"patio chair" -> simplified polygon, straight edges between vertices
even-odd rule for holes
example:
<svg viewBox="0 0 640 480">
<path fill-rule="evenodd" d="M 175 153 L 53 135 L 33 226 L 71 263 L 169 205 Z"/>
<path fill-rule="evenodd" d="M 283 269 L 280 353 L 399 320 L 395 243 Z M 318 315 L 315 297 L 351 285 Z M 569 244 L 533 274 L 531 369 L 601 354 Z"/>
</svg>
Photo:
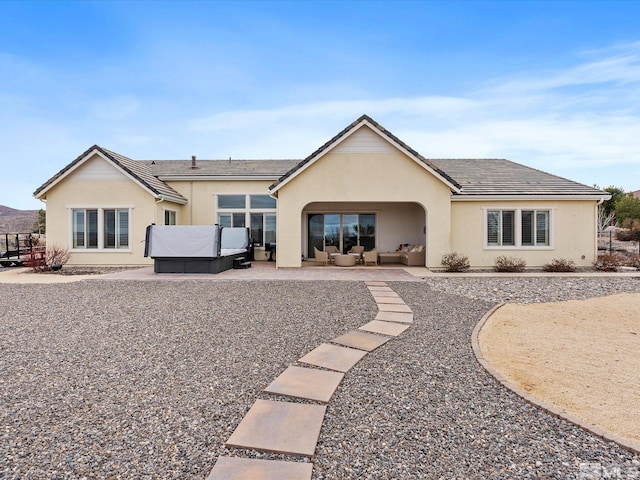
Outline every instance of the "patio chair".
<svg viewBox="0 0 640 480">
<path fill-rule="evenodd" d="M 376 267 L 377 265 L 377 258 L 378 254 L 376 248 L 375 248 L 370 251 L 362 253 L 362 257 L 364 266 L 365 266 L 369 263 L 373 263 Z"/>
<path fill-rule="evenodd" d="M 328 253 L 329 257 L 329 262 L 331 263 L 333 260 L 332 254 L 336 254 L 340 253 L 337 247 L 333 245 L 327 245 L 324 247 L 324 251 Z"/>
<path fill-rule="evenodd" d="M 358 262 L 362 261 L 362 255 L 364 251 L 364 246 L 355 245 L 351 247 L 351 249 L 346 253 L 351 254 L 359 254 L 358 261 Z"/>
<path fill-rule="evenodd" d="M 314 246 L 314 250 L 315 260 L 316 264 L 320 263 L 326 266 L 329 262 L 329 256 L 328 252 L 324 251 L 320 251 L 315 247 Z"/>
</svg>

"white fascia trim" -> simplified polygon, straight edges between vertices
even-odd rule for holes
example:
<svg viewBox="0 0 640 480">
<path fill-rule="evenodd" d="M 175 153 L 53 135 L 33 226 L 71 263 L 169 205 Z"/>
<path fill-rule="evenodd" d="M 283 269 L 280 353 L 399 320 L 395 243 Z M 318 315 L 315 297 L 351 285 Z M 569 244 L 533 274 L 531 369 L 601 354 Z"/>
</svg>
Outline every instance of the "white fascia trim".
<svg viewBox="0 0 640 480">
<path fill-rule="evenodd" d="M 156 195 L 155 198 L 156 198 L 160 201 L 167 201 L 184 205 L 188 203 L 188 200 L 180 198 L 170 196 L 162 195 Z"/>
<path fill-rule="evenodd" d="M 604 198 L 606 200 L 607 195 L 451 195 L 451 201 L 464 201 L 468 202 L 473 201 L 542 201 L 552 200 L 554 201 L 563 200 L 587 200 L 598 201 Z M 609 199 L 612 196 L 608 195 Z"/>
<path fill-rule="evenodd" d="M 99 156 L 110 164 L 131 181 L 138 185 L 144 190 L 155 198 L 159 198 L 161 197 L 148 188 L 137 179 L 124 170 L 118 165 L 112 161 L 98 150 L 97 149 L 93 149 L 81 160 L 48 186 L 39 193 L 35 198 L 38 199 L 54 186 L 64 179 L 81 166 L 90 158 L 95 154 Z"/>
<path fill-rule="evenodd" d="M 165 181 L 208 181 L 215 180 L 222 181 L 260 180 L 275 181 L 279 179 L 281 175 L 280 176 L 268 175 L 245 175 L 241 176 L 237 175 L 207 175 L 191 176 L 187 175 L 171 176 L 166 176 L 165 175 L 156 177 L 160 180 Z"/>
<path fill-rule="evenodd" d="M 304 165 L 272 190 L 269 190 L 269 194 L 272 195 L 278 190 L 296 177 L 313 164 L 332 150 L 338 145 L 343 142 L 365 125 L 384 140 L 391 144 L 411 159 L 420 166 L 429 172 L 448 186 L 452 190 L 460 193 L 460 189 L 451 183 L 430 167 L 419 159 L 414 155 L 382 132 L 367 120 L 363 120 L 360 124 L 355 127 L 341 138 L 328 147 L 320 154 L 309 162 Z"/>
</svg>

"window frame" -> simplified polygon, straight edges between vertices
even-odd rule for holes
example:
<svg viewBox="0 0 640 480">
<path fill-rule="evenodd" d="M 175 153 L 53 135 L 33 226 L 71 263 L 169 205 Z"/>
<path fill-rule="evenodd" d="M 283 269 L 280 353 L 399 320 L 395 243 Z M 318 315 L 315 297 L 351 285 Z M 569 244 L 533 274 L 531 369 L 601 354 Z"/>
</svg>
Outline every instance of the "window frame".
<svg viewBox="0 0 640 480">
<path fill-rule="evenodd" d="M 483 241 L 485 250 L 554 250 L 554 216 L 555 208 L 544 206 L 493 206 L 491 207 L 483 207 Z M 503 212 L 514 212 L 513 233 L 513 244 L 502 244 L 502 226 L 499 227 L 499 233 L 500 244 L 489 243 L 489 219 L 492 212 L 499 212 L 500 226 L 502 223 Z M 533 243 L 529 244 L 523 243 L 523 237 L 522 233 L 524 212 L 528 212 L 532 213 L 532 233 Z M 546 214 L 546 242 L 538 241 L 539 232 L 537 223 L 539 214 Z"/>
<path fill-rule="evenodd" d="M 67 207 L 69 216 L 68 238 L 69 251 L 76 253 L 108 252 L 121 253 L 131 252 L 132 216 L 133 207 L 129 206 L 107 206 L 76 205 Z M 92 233 L 97 237 L 96 242 L 96 246 L 88 246 L 91 233 L 89 230 L 87 222 L 88 218 L 87 212 L 96 212 L 97 226 L 96 231 Z M 77 213 L 82 211 L 84 218 L 83 245 L 79 246 L 76 242 L 76 229 Z M 106 245 L 108 242 L 107 238 L 108 232 L 106 223 L 105 212 L 113 212 L 114 216 L 113 233 L 108 235 L 113 236 L 113 246 Z M 120 246 L 123 236 L 121 218 L 126 212 L 126 246 Z"/>
<path fill-rule="evenodd" d="M 177 210 L 169 209 L 163 209 L 163 225 L 167 226 L 178 225 L 178 212 Z M 167 215 L 169 215 L 169 217 L 173 216 L 173 223 L 167 223 Z M 171 221 L 171 218 L 168 219 Z"/>
<path fill-rule="evenodd" d="M 216 208 L 215 215 L 216 223 L 223 226 L 229 224 L 228 218 L 230 217 L 230 223 L 232 227 L 237 227 L 235 219 L 239 215 L 244 215 L 244 223 L 243 227 L 249 228 L 252 240 L 253 236 L 251 227 L 252 215 L 262 214 L 262 237 L 261 242 L 257 242 L 253 245 L 260 250 L 264 248 L 267 233 L 266 229 L 267 221 L 266 219 L 267 215 L 274 215 L 274 220 L 277 212 L 277 200 L 274 199 L 274 204 L 273 208 L 263 207 L 252 207 L 252 197 L 255 197 L 256 203 L 260 200 L 256 197 L 267 197 L 269 196 L 261 193 L 233 193 L 227 192 L 216 194 L 214 202 Z M 245 200 L 244 204 L 245 208 L 234 207 L 224 208 L 220 208 L 219 203 L 219 198 L 225 196 L 231 196 L 235 197 L 244 196 Z M 278 234 L 276 228 L 274 235 Z"/>
</svg>

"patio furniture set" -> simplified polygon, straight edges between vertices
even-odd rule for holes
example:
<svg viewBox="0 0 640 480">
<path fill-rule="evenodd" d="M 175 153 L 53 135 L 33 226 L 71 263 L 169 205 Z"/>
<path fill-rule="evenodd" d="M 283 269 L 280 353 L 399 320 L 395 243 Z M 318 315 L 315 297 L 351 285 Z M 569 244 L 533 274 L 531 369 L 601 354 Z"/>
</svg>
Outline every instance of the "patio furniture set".
<svg viewBox="0 0 640 480">
<path fill-rule="evenodd" d="M 325 246 L 324 252 L 314 247 L 314 251 L 316 264 L 327 265 L 332 264 L 336 266 L 347 267 L 354 266 L 357 264 L 365 265 L 370 264 L 376 265 L 386 263 L 401 263 L 408 266 L 424 266 L 425 262 L 425 254 L 424 247 L 420 245 L 410 245 L 406 244 L 400 246 L 396 252 L 378 252 L 376 248 L 365 253 L 363 246 L 354 246 L 345 254 L 340 253 L 336 246 Z"/>
<path fill-rule="evenodd" d="M 321 251 L 314 247 L 315 259 L 316 263 L 324 265 L 334 264 L 335 266 L 346 267 L 354 266 L 357 264 L 361 264 L 365 266 L 368 264 L 378 265 L 378 253 L 376 248 L 372 249 L 371 251 L 365 252 L 363 246 L 354 246 L 345 254 L 340 253 L 336 246 L 326 246 L 324 251 Z"/>
</svg>

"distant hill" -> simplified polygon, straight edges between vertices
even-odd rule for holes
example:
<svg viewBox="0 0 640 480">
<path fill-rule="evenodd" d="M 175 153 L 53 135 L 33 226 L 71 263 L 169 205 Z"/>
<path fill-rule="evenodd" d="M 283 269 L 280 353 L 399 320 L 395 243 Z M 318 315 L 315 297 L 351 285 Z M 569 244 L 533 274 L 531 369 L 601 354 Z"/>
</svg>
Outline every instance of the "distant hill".
<svg viewBox="0 0 640 480">
<path fill-rule="evenodd" d="M 34 223 L 38 220 L 38 210 L 18 210 L 6 206 L 0 205 L 0 233 L 27 233 L 32 231 Z"/>
</svg>

